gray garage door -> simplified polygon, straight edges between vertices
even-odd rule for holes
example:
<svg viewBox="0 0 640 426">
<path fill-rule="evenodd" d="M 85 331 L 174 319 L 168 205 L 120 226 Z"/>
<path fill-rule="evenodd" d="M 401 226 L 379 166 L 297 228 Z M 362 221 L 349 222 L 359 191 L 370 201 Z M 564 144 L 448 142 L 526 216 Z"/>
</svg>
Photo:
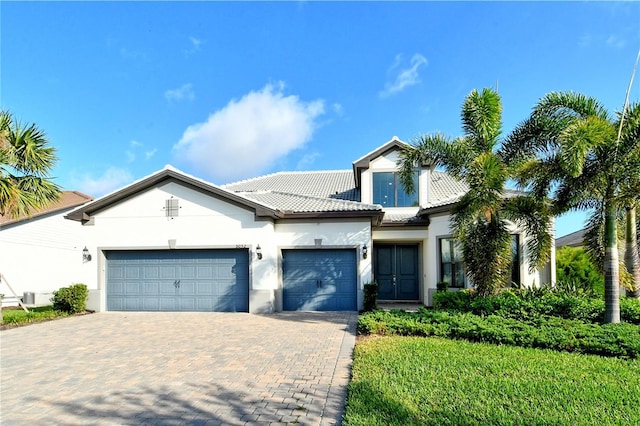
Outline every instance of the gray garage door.
<svg viewBox="0 0 640 426">
<path fill-rule="evenodd" d="M 355 250 L 341 250 L 328 249 L 324 250 L 283 250 L 283 309 L 288 311 L 293 310 L 318 311 L 350 311 L 357 310 L 357 290 L 356 255 Z"/>
<path fill-rule="evenodd" d="M 155 251 L 110 251 L 106 253 L 107 263 L 106 282 L 107 310 L 114 311 L 189 311 L 248 312 L 249 288 L 248 250 L 157 250 Z"/>
</svg>

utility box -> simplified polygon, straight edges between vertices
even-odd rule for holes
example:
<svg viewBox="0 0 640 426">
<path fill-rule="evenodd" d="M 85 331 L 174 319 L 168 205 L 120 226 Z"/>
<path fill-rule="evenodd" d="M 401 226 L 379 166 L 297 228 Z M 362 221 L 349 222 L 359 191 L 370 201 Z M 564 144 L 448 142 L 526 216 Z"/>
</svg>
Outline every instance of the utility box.
<svg viewBox="0 0 640 426">
<path fill-rule="evenodd" d="M 35 303 L 35 293 L 33 292 L 24 292 L 23 295 L 23 303 L 26 305 L 34 305 Z"/>
</svg>

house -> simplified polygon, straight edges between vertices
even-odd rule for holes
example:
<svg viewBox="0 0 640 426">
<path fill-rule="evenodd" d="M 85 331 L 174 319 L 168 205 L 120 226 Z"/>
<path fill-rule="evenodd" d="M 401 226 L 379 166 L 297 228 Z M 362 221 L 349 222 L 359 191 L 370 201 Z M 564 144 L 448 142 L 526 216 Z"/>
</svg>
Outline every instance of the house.
<svg viewBox="0 0 640 426">
<path fill-rule="evenodd" d="M 89 278 L 78 274 L 78 268 L 82 262 L 82 251 L 86 242 L 86 230 L 65 219 L 65 215 L 74 209 L 92 200 L 91 196 L 75 191 L 62 191 L 59 200 L 32 212 L 29 216 L 20 216 L 16 218 L 8 216 L 0 216 L 0 272 L 5 279 L 0 284 L 0 293 L 4 294 L 3 305 L 17 305 L 17 298 L 22 298 L 25 292 L 33 294 L 35 304 L 48 304 L 52 291 Z M 16 294 L 12 293 L 6 282 L 7 281 Z"/>
<path fill-rule="evenodd" d="M 560 248 L 565 246 L 576 247 L 582 247 L 584 244 L 584 239 L 585 229 L 582 229 L 566 235 L 558 238 L 555 241 L 555 247 Z"/>
<path fill-rule="evenodd" d="M 170 166 L 70 212 L 66 218 L 79 222 L 78 227 L 92 230 L 88 246 L 92 261 L 83 264 L 93 271 L 88 280 L 92 302 L 100 310 L 154 311 L 158 310 L 271 312 L 285 310 L 355 310 L 362 307 L 364 284 L 376 280 L 379 284 L 378 300 L 429 303 L 438 281 L 448 281 L 453 289 L 468 286 L 458 250 L 452 240 L 449 224 L 450 209 L 466 190 L 465 185 L 427 164 L 416 170 L 417 194 L 406 194 L 396 178 L 398 153 L 405 143 L 395 138 L 353 162 L 351 169 L 330 171 L 280 172 L 219 186 L 182 172 Z M 517 280 L 529 286 L 553 280 L 553 268 L 530 272 L 524 260 L 527 236 L 513 226 L 514 243 L 518 249 L 514 271 Z"/>
</svg>

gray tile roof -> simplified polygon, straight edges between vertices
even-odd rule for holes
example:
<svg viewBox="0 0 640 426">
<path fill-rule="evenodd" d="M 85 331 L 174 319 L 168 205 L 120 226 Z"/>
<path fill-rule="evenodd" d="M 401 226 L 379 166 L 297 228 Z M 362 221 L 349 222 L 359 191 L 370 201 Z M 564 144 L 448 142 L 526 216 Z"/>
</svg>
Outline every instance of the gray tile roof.
<svg viewBox="0 0 640 426">
<path fill-rule="evenodd" d="M 306 213 L 317 212 L 337 212 L 342 211 L 346 212 L 365 211 L 381 211 L 380 205 L 373 205 L 352 201 L 330 198 L 295 194 L 272 191 L 251 191 L 249 192 L 242 192 L 237 194 L 254 201 L 275 208 L 284 212 Z"/>
<path fill-rule="evenodd" d="M 332 171 L 306 171 L 280 172 L 223 185 L 222 188 L 236 192 L 265 191 L 273 191 L 294 194 L 337 199 L 355 201 L 360 201 L 360 193 L 355 187 L 353 172 L 349 170 L 336 170 Z"/>
<path fill-rule="evenodd" d="M 433 171 L 430 186 L 430 190 L 428 196 L 428 204 L 423 208 L 430 208 L 442 206 L 455 203 L 467 192 L 469 188 L 466 184 L 455 179 L 445 172 L 437 171 Z"/>
</svg>

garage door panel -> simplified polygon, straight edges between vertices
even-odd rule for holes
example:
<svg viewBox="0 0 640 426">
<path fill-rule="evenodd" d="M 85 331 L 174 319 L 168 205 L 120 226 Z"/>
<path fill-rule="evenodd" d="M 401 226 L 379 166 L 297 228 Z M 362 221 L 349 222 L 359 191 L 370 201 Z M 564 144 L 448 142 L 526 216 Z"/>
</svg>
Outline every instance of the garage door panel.
<svg viewBox="0 0 640 426">
<path fill-rule="evenodd" d="M 283 274 L 284 278 L 283 305 L 284 310 L 301 310 L 322 311 L 357 310 L 357 279 L 355 250 L 339 250 L 325 249 L 323 250 L 287 250 L 283 252 Z"/>
<path fill-rule="evenodd" d="M 247 250 L 159 250 L 157 251 L 111 251 L 106 253 L 107 261 L 107 310 L 188 311 L 228 311 L 249 312 L 249 258 Z"/>
</svg>

